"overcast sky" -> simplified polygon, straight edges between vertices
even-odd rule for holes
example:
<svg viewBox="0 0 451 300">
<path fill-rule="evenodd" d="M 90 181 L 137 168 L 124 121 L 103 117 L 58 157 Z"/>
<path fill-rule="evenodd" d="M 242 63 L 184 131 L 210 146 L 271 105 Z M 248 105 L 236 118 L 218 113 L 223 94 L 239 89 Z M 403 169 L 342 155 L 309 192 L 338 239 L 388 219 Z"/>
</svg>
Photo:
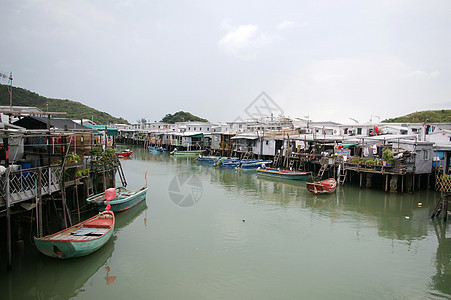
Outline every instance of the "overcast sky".
<svg viewBox="0 0 451 300">
<path fill-rule="evenodd" d="M 0 73 L 13 72 L 13 84 L 47 97 L 74 100 L 132 122 L 142 118 L 157 122 L 166 114 L 183 110 L 208 119 L 212 122 L 223 122 L 249 118 L 249 107 L 259 108 L 259 96 L 263 91 L 272 101 L 273 113 L 293 117 L 309 118 L 315 121 L 331 121 L 353 123 L 350 118 L 360 122 L 377 121 L 422 110 L 451 109 L 451 1 L 406 1 L 338 1 L 270 1 L 211 1 L 82 0 L 72 1 L 49 0 L 2 0 L 0 4 Z"/>
</svg>

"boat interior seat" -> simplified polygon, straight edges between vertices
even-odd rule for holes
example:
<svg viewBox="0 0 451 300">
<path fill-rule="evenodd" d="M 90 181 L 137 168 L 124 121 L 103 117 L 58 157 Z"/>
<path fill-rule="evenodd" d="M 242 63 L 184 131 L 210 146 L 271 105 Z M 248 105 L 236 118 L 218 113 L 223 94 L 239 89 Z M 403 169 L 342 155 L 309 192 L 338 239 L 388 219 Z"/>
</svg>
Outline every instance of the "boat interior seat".
<svg viewBox="0 0 451 300">
<path fill-rule="evenodd" d="M 84 224 L 84 227 L 93 228 L 107 228 L 111 227 L 111 220 L 106 218 L 101 218 L 90 221 Z"/>
</svg>

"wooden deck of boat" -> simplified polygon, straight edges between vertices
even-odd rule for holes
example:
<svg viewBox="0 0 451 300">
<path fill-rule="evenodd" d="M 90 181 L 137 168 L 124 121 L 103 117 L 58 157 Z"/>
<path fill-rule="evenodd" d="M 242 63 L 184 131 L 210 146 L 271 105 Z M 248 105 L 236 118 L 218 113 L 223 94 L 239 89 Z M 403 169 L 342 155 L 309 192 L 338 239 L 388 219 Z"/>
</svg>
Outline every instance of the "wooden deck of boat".
<svg viewBox="0 0 451 300">
<path fill-rule="evenodd" d="M 103 219 L 112 219 L 113 217 L 107 213 L 106 215 L 102 215 L 95 219 L 88 222 L 72 228 L 69 230 L 61 232 L 53 236 L 46 238 L 49 240 L 85 240 L 94 239 L 106 233 L 110 228 L 107 224 L 108 223 L 90 226 L 89 227 L 89 223 L 97 222 Z"/>
</svg>

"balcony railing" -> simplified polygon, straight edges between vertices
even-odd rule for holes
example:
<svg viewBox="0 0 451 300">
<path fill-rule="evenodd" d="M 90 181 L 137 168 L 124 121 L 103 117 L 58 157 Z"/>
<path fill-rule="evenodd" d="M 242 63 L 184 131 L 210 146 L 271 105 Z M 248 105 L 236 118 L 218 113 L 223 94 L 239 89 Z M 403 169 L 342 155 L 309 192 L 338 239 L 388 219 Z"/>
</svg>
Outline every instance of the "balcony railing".
<svg viewBox="0 0 451 300">
<path fill-rule="evenodd" d="M 54 166 L 36 168 L 21 170 L 16 170 L 12 168 L 7 169 L 5 173 L 0 176 L 0 196 L 4 200 L 9 199 L 9 205 L 32 199 L 37 197 L 39 186 L 41 190 L 39 194 L 44 195 L 50 194 L 61 189 L 60 185 L 62 178 L 62 168 L 58 165 Z"/>
</svg>

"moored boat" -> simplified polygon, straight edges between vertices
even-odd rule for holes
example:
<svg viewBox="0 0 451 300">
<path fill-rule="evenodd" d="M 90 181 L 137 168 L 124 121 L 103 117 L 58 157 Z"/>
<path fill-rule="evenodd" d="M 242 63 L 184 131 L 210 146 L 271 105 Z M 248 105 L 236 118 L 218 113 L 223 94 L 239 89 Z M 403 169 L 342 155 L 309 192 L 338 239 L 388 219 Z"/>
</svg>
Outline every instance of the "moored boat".
<svg viewBox="0 0 451 300">
<path fill-rule="evenodd" d="M 197 157 L 203 153 L 205 151 L 203 150 L 190 150 L 188 151 L 173 151 L 172 150 L 171 155 L 178 157 Z"/>
<path fill-rule="evenodd" d="M 48 256 L 61 259 L 74 258 L 88 255 L 94 252 L 106 244 L 112 235 L 114 230 L 115 220 L 114 213 L 110 211 L 103 211 L 97 215 L 78 224 L 53 234 L 39 238 L 34 238 L 35 245 L 40 252 Z"/>
<path fill-rule="evenodd" d="M 224 168 L 235 168 L 239 167 L 241 161 L 237 158 L 222 158 L 215 164 L 218 166 L 220 166 Z"/>
<path fill-rule="evenodd" d="M 329 178 L 324 180 L 313 182 L 306 181 L 306 189 L 315 194 L 329 194 L 334 192 L 336 188 L 337 184 L 336 180 L 333 178 Z"/>
<path fill-rule="evenodd" d="M 126 149 L 119 152 L 116 152 L 116 155 L 119 157 L 127 157 L 132 156 L 130 155 L 134 152 L 129 149 Z"/>
<path fill-rule="evenodd" d="M 216 164 L 220 159 L 220 157 L 216 156 L 200 156 L 195 159 L 200 163 L 209 164 Z"/>
<path fill-rule="evenodd" d="M 150 153 L 155 154 L 159 154 L 166 153 L 167 149 L 163 148 L 164 147 L 152 146 L 148 146 L 148 149 Z"/>
<path fill-rule="evenodd" d="M 311 173 L 310 172 L 298 171 L 283 170 L 272 168 L 261 168 L 257 170 L 258 174 L 259 175 L 271 177 L 287 179 L 296 180 L 306 180 Z"/>
<path fill-rule="evenodd" d="M 241 161 L 241 163 L 240 168 L 244 170 L 255 170 L 259 168 L 266 168 L 267 166 L 272 164 L 272 161 L 270 160 L 265 160 L 257 159 L 259 160 L 255 160 L 245 161 L 247 160 Z"/>
<path fill-rule="evenodd" d="M 119 187 L 108 190 L 114 190 L 114 196 L 107 200 L 111 207 L 110 210 L 114 212 L 119 212 L 124 211 L 136 205 L 142 201 L 146 199 L 146 195 L 148 188 L 145 186 L 138 190 L 130 190 L 124 187 Z M 87 198 L 86 201 L 90 204 L 95 205 L 99 211 L 103 211 L 107 205 L 107 201 L 105 195 L 106 191 Z"/>
</svg>

